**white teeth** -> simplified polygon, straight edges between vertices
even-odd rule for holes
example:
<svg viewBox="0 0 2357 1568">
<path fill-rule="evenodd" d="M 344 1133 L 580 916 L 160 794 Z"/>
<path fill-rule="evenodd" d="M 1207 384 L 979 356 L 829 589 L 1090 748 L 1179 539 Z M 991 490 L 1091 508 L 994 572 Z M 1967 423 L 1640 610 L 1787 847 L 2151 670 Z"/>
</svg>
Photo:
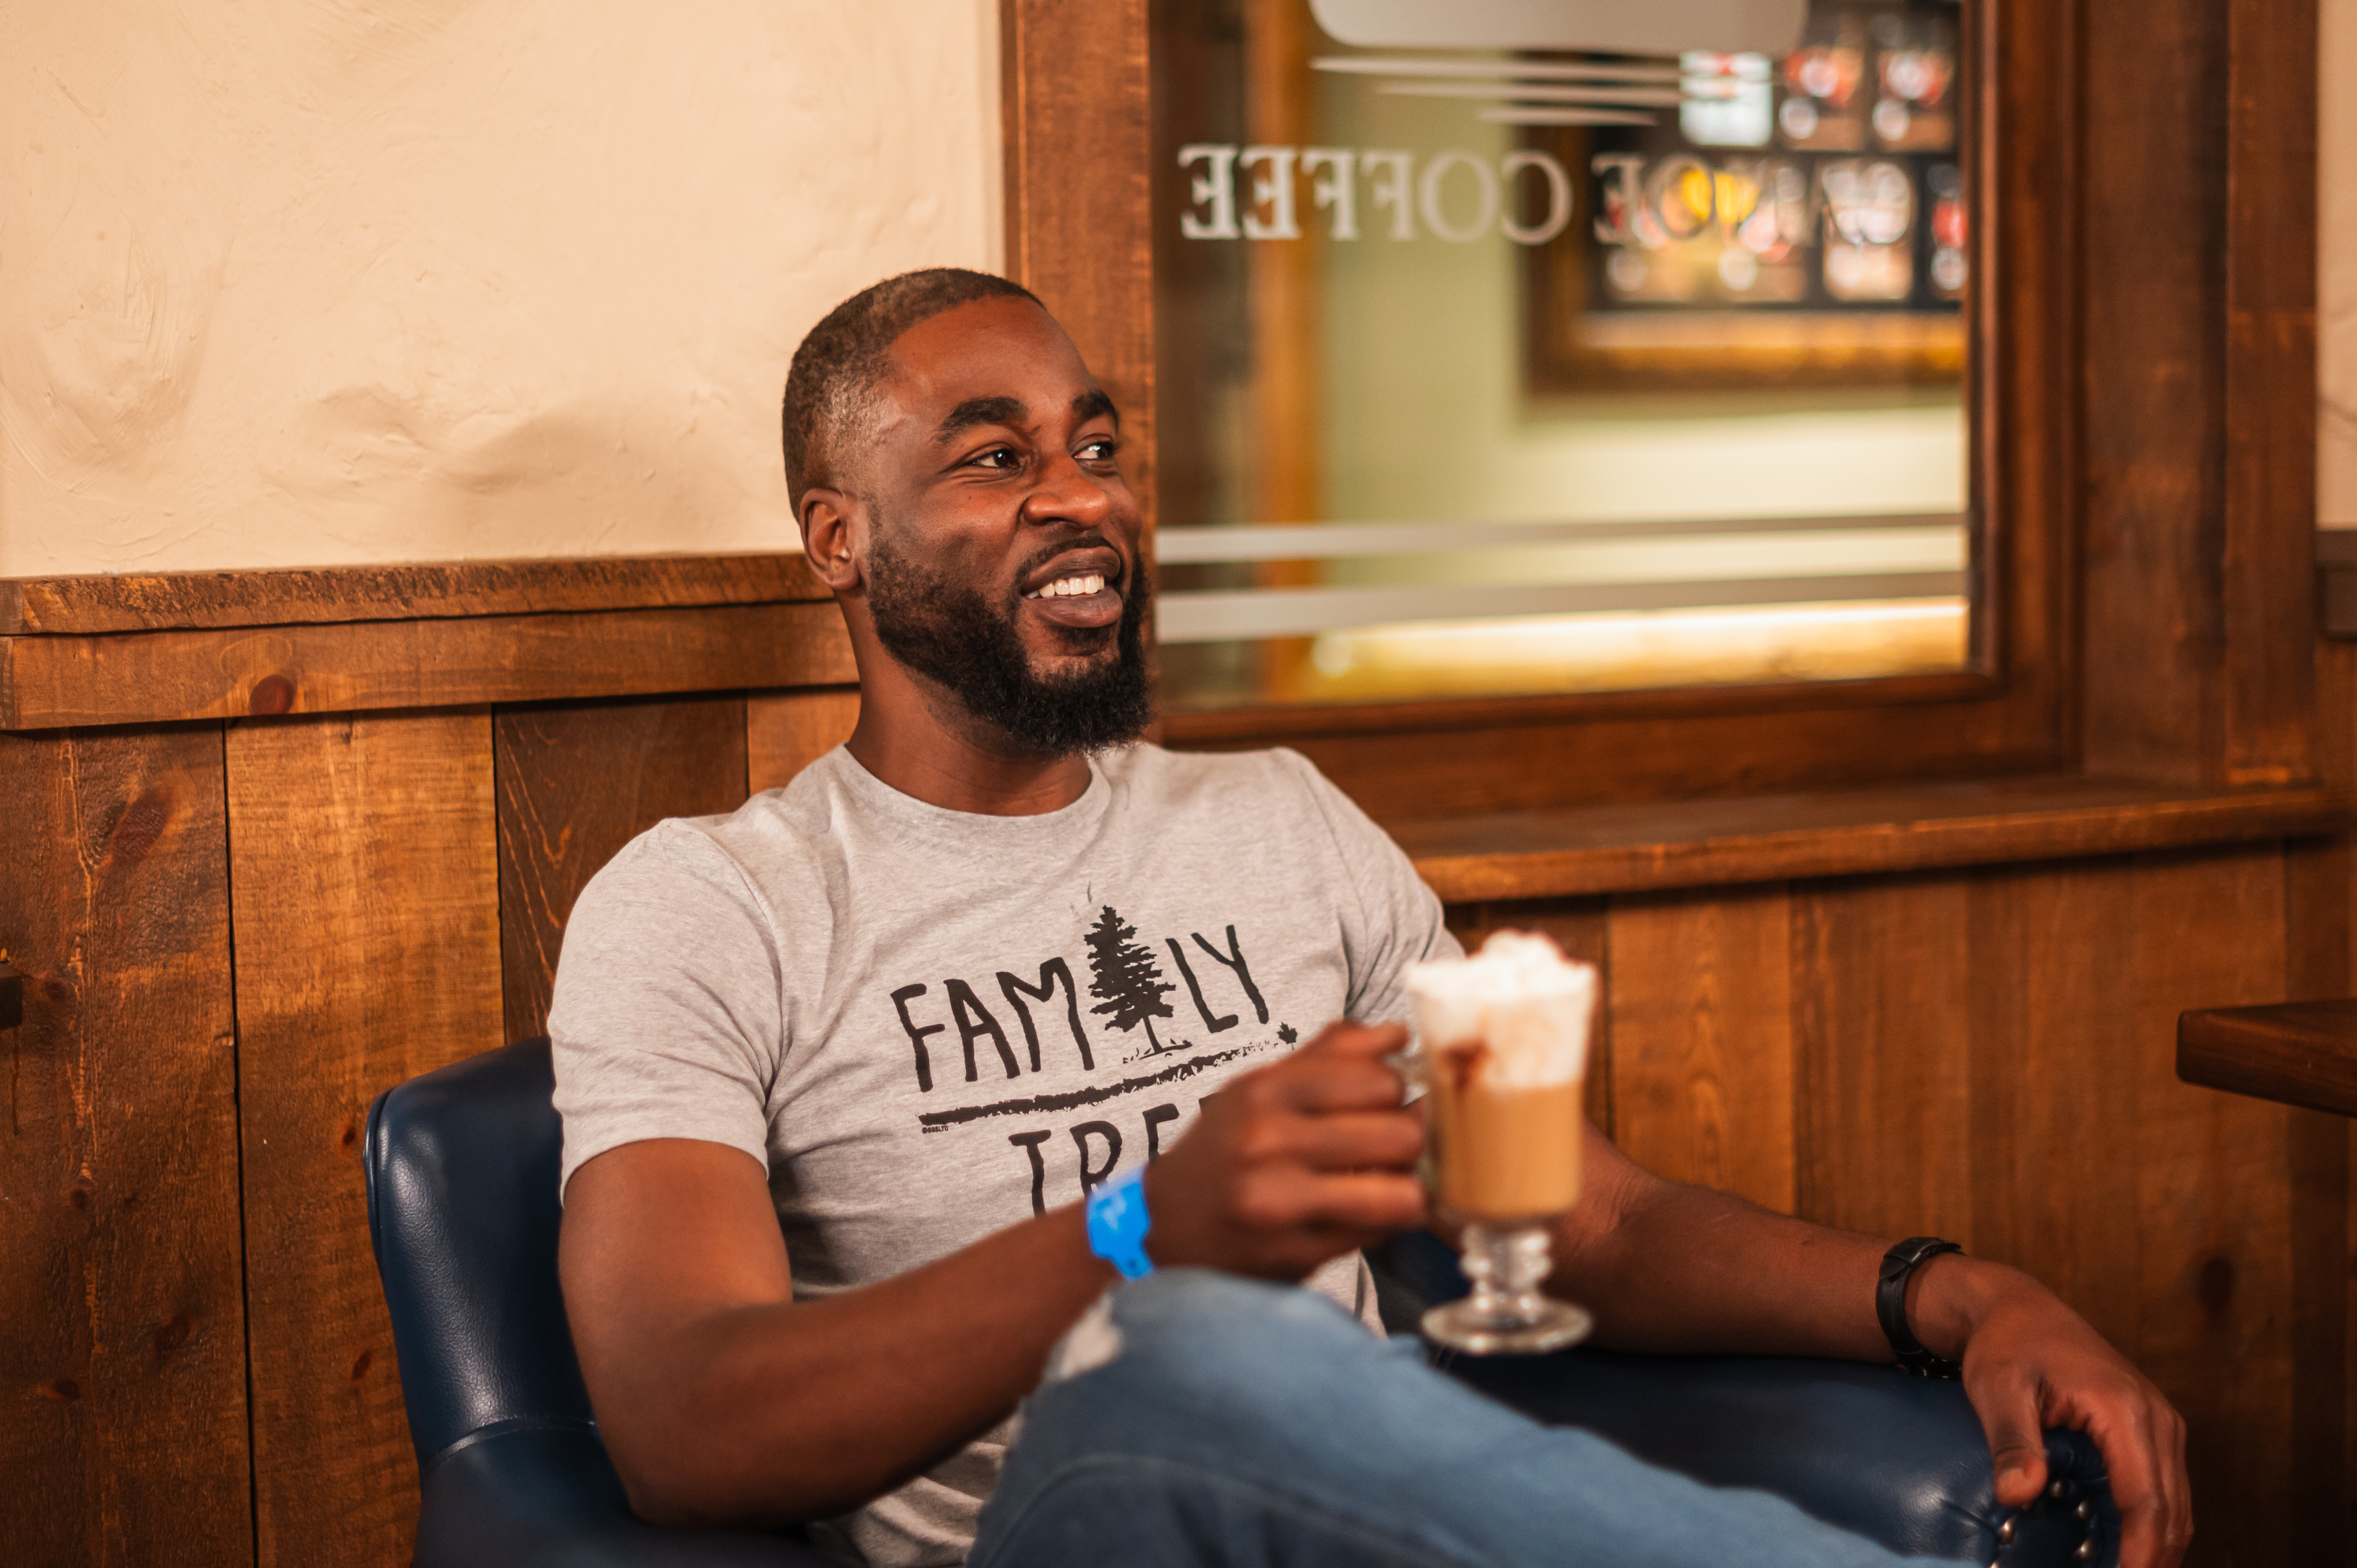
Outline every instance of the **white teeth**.
<svg viewBox="0 0 2357 1568">
<path fill-rule="evenodd" d="M 1044 586 L 1032 596 L 1040 597 L 1071 596 L 1091 595 L 1103 590 L 1105 580 L 1102 575 L 1087 575 L 1056 580 Z"/>
</svg>

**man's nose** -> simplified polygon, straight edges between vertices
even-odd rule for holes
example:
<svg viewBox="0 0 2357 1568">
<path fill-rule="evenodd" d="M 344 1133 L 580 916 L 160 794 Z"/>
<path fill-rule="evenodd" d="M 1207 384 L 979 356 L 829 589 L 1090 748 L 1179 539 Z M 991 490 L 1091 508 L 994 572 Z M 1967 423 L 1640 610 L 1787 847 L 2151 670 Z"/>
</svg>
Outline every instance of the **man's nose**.
<svg viewBox="0 0 2357 1568">
<path fill-rule="evenodd" d="M 1039 483 L 1026 498 L 1020 514 L 1025 522 L 1044 523 L 1063 521 L 1095 526 L 1108 519 L 1115 507 L 1113 493 L 1102 477 L 1088 472 L 1070 453 L 1061 453 L 1051 458 L 1044 467 Z"/>
</svg>

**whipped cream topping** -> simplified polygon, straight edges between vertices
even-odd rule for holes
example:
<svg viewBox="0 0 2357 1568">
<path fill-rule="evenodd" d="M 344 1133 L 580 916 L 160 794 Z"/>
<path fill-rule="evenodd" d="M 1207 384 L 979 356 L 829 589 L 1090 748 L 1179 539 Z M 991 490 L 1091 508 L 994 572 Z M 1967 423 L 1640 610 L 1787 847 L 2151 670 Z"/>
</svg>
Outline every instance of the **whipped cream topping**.
<svg viewBox="0 0 2357 1568">
<path fill-rule="evenodd" d="M 1486 1048 L 1476 1070 L 1480 1082 L 1496 1089 L 1536 1088 L 1582 1078 L 1598 978 L 1593 964 L 1567 960 L 1551 939 L 1532 933 L 1498 931 L 1472 957 L 1410 964 L 1404 980 L 1413 1000 L 1423 1049 L 1429 1056 L 1475 1043 Z"/>
</svg>

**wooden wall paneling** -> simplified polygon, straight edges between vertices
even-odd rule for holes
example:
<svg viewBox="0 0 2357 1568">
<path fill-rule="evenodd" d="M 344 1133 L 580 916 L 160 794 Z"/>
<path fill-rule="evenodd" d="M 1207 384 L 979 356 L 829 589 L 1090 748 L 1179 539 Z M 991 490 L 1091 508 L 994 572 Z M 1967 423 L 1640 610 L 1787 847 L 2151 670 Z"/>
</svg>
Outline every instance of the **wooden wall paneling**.
<svg viewBox="0 0 2357 1568">
<path fill-rule="evenodd" d="M 557 613 L 827 599 L 831 593 L 796 553 L 410 564 L 326 568 L 272 568 L 158 574 L 131 573 L 43 578 L 0 578 L 0 635 L 57 635 Z"/>
<path fill-rule="evenodd" d="M 506 1038 L 518 1039 L 543 1034 L 565 924 L 584 885 L 630 840 L 667 817 L 716 815 L 736 810 L 747 798 L 747 703 L 732 696 L 506 708 L 495 714 L 492 729 L 498 801 L 500 931 Z"/>
<path fill-rule="evenodd" d="M 748 786 L 752 794 L 786 786 L 810 762 L 848 739 L 860 714 L 857 687 L 751 693 L 747 703 Z"/>
<path fill-rule="evenodd" d="M 2223 377 L 2225 432 L 2222 580 L 2223 777 L 2232 783 L 2309 778 L 2313 766 L 2313 642 L 2315 628 L 2317 163 L 2319 70 L 2317 0 L 2228 0 Z"/>
<path fill-rule="evenodd" d="M 2175 1078 L 2173 1043 L 2178 1013 L 2214 997 L 2230 1005 L 2277 1000 L 2286 985 L 2284 864 L 2280 853 L 2252 852 L 2139 858 L 2119 874 L 2131 886 L 2133 1030 L 2115 1061 L 2135 1076 L 2121 1086 L 2135 1137 L 2118 1152 L 2133 1172 L 2138 1201 L 2133 1227 L 2141 1242 L 2139 1361 L 2186 1414 L 2195 1495 L 2202 1507 L 2205 1561 L 2251 1565 L 2319 1561 L 2305 1550 L 2334 1495 L 2298 1495 L 2291 1420 L 2297 1382 L 2319 1369 L 2296 1368 L 2291 1110 L 2180 1082 Z M 2105 1099 L 2083 1100 L 2087 1115 L 2103 1115 Z"/>
<path fill-rule="evenodd" d="M 2349 1118 L 2294 1110 L 2287 1120 L 2291 1191 L 2293 1359 L 2297 1372 L 2290 1410 L 2295 1491 L 2304 1498 L 2340 1498 L 2343 1506 L 2308 1512 L 2309 1535 L 2299 1542 L 2305 1561 L 2348 1564 L 2357 1535 L 2351 1528 L 2350 1423 L 2357 1397 L 2349 1379 L 2353 1273 L 2357 1273 L 2357 1248 L 2352 1248 Z M 2357 885 L 2357 857 L 2348 838 L 2295 841 L 2285 844 L 2286 997 L 2292 1002 L 2347 998 L 2352 990 L 2350 902 Z"/>
<path fill-rule="evenodd" d="M 2091 3 L 2084 7 L 2082 210 L 2083 370 L 2084 753 L 2090 768 L 2180 781 L 2219 777 L 2222 525 L 2225 425 L 2221 396 L 2225 161 L 2226 6 L 2216 0 L 2149 0 L 2144 4 Z M 2149 215 L 2162 209 L 2177 215 L 2167 235 L 2155 235 Z"/>
<path fill-rule="evenodd" d="M 1592 1024 L 1584 1091 L 1586 1114 L 1608 1137 L 1614 1136 L 1612 1089 L 1611 989 L 1612 982 L 1606 901 L 1599 897 L 1546 902 L 1491 902 L 1452 905 L 1444 910 L 1449 929 L 1469 952 L 1478 948 L 1491 932 L 1503 929 L 1539 932 L 1552 938 L 1568 957 L 1596 965 L 1599 972 L 1598 1008 Z"/>
<path fill-rule="evenodd" d="M 1795 1209 L 1791 902 L 1784 886 L 1729 892 L 1616 898 L 1609 906 L 1607 938 L 1612 966 L 1610 992 L 1612 1129 L 1620 1147 L 1662 1176 L 1720 1187 L 1785 1213 Z"/>
<path fill-rule="evenodd" d="M 1061 323 L 1121 411 L 1124 471 L 1153 521 L 1155 486 L 1155 385 L 1147 0 L 1001 0 L 1001 51 L 1006 275 L 1032 289 Z"/>
<path fill-rule="evenodd" d="M 227 775 L 242 1080 L 257 1531 L 260 1566 L 400 1563 L 411 1552 L 417 1483 L 385 1309 L 367 1237 L 361 1153 L 365 1114 L 374 1094 L 411 1076 L 501 1043 L 502 1023 L 491 714 L 481 711 L 243 722 L 229 730 Z"/>
<path fill-rule="evenodd" d="M 0 1142 L 0 1533 L 11 1561 L 32 1563 L 229 1565 L 252 1562 L 229 900 L 219 725 L 0 737 L 0 799 L 7 802 L 5 848 L 0 848 L 0 950 L 28 978 L 22 1024 L 0 1032 L 6 1107 Z"/>
<path fill-rule="evenodd" d="M 436 707 L 841 682 L 856 679 L 847 637 L 832 603 L 810 602 L 460 618 L 440 618 L 79 636 L 0 638 L 0 729 Z"/>
<path fill-rule="evenodd" d="M 1803 883 L 1792 889 L 1792 933 L 1797 1212 L 1819 1222 L 1889 1238 L 1932 1233 L 1975 1248 L 1971 1125 L 1972 973 L 1964 941 L 1972 897 L 1969 874 Z"/>
</svg>

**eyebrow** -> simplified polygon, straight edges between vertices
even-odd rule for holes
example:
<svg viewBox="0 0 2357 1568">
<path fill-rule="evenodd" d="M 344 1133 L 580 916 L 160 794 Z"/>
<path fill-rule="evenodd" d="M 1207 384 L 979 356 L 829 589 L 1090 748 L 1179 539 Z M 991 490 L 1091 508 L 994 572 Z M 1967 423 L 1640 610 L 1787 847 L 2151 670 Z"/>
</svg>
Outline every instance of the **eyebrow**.
<svg viewBox="0 0 2357 1568">
<path fill-rule="evenodd" d="M 964 431 L 976 425 L 991 424 L 1016 424 L 1025 411 L 1024 404 L 1017 398 L 1000 395 L 969 399 L 954 407 L 937 429 L 932 440 L 937 444 L 946 444 Z"/>
<path fill-rule="evenodd" d="M 1071 406 L 1073 417 L 1080 422 L 1101 416 L 1111 417 L 1118 426 L 1120 419 L 1117 408 L 1107 393 L 1101 389 L 1094 389 L 1076 396 Z"/>
</svg>

